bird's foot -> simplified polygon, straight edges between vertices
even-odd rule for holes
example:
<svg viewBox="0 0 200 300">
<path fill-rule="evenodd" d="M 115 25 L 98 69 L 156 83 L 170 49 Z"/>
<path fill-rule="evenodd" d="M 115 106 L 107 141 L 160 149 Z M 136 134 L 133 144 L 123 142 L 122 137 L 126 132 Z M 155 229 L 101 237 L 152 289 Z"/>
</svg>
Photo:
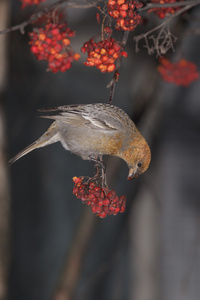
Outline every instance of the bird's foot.
<svg viewBox="0 0 200 300">
<path fill-rule="evenodd" d="M 92 180 L 99 181 L 99 182 L 103 188 L 107 188 L 108 187 L 107 182 L 106 173 L 106 169 L 107 165 L 103 162 L 102 155 L 101 157 L 100 155 L 99 160 L 96 158 L 90 158 L 90 160 L 95 162 L 94 168 L 96 169 L 96 173 L 92 178 Z"/>
</svg>

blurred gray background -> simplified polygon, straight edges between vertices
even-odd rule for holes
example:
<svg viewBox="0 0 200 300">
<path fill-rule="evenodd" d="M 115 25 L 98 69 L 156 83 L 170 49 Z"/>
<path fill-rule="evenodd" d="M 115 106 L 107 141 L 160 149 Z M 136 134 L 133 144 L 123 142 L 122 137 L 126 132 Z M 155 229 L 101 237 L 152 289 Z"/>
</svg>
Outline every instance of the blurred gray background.
<svg viewBox="0 0 200 300">
<path fill-rule="evenodd" d="M 130 34 L 126 49 L 129 58 L 123 60 L 120 70 L 120 78 L 116 87 L 113 103 L 126 111 L 136 124 L 148 142 L 152 151 L 152 160 L 149 170 L 135 181 L 127 181 L 128 168 L 121 159 L 106 157 L 109 188 L 117 190 L 118 195 L 126 194 L 127 198 L 127 208 L 125 213 L 100 219 L 96 216 L 72 194 L 73 185 L 72 176 L 92 176 L 94 172 L 93 164 L 65 151 L 59 143 L 32 152 L 10 167 L 7 164 L 8 159 L 39 137 L 52 124 L 50 120 L 38 118 L 37 109 L 69 104 L 104 102 L 108 102 L 110 90 L 105 87 L 112 78 L 112 74 L 102 74 L 94 68 L 88 68 L 83 65 L 86 55 L 82 55 L 81 61 L 74 63 L 71 69 L 65 73 L 54 74 L 46 71 L 46 62 L 38 62 L 30 52 L 28 33 L 33 28 L 28 25 L 23 36 L 19 31 L 0 36 L 1 55 L 0 60 L 0 164 L 0 298 L 5 299 L 6 289 L 9 300 L 87 300 L 198 300 L 200 293 L 200 186 L 199 182 L 200 176 L 200 82 L 196 81 L 186 88 L 163 82 L 156 70 L 157 60 L 155 56 L 150 57 L 142 46 L 139 54 L 135 53 L 133 36 L 146 31 L 157 24 L 158 17 L 146 15 L 148 22 Z M 182 18 L 173 23 L 172 30 L 178 35 L 177 52 L 169 54 L 169 58 L 178 56 L 181 51 L 186 59 L 195 62 L 200 70 L 200 39 L 198 35 L 184 36 L 187 31 L 200 25 L 192 20 L 200 18 L 200 8 L 195 8 L 190 12 L 188 20 Z M 84 42 L 100 32 L 100 28 L 95 19 L 96 9 L 73 9 L 66 11 L 69 27 L 76 31 L 76 37 L 72 39 L 72 47 L 79 53 Z M 16 0 L 8 1 L 0 1 L 1 29 L 22 22 L 31 14 L 31 9 L 20 10 L 20 2 Z M 123 34 L 119 32 L 114 35 L 120 40 Z M 4 279 L 8 273 L 8 285 Z"/>
</svg>

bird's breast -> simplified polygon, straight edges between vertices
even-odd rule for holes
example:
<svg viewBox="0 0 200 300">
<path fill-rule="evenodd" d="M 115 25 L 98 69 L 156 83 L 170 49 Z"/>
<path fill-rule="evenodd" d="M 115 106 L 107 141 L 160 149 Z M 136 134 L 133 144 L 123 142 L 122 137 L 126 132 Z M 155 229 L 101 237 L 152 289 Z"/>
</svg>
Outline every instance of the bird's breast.
<svg viewBox="0 0 200 300">
<path fill-rule="evenodd" d="M 93 130 L 85 128 L 78 128 L 74 126 L 68 126 L 67 130 L 61 130 L 62 140 L 68 147 L 70 151 L 77 154 L 81 156 L 86 156 L 102 154 L 102 155 L 107 154 L 114 155 L 121 149 L 123 142 L 123 137 L 122 133 L 113 131 Z"/>
</svg>

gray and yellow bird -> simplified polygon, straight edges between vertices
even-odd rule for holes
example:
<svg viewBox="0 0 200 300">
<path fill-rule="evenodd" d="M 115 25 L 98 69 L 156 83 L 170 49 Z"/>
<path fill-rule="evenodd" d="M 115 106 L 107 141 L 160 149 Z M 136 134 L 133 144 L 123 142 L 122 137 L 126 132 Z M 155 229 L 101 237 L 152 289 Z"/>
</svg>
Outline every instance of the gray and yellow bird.
<svg viewBox="0 0 200 300">
<path fill-rule="evenodd" d="M 64 148 L 86 160 L 96 159 L 103 155 L 113 155 L 121 158 L 127 163 L 129 170 L 128 179 L 132 179 L 145 172 L 149 166 L 151 158 L 151 151 L 146 141 L 139 131 L 134 123 L 123 110 L 110 104 L 96 103 L 97 104 L 71 105 L 62 106 L 40 111 L 51 113 L 51 115 L 43 116 L 43 117 L 55 120 L 45 133 L 37 140 L 20 152 L 9 161 L 9 163 L 13 163 L 20 158 L 35 149 L 60 141 Z"/>
</svg>

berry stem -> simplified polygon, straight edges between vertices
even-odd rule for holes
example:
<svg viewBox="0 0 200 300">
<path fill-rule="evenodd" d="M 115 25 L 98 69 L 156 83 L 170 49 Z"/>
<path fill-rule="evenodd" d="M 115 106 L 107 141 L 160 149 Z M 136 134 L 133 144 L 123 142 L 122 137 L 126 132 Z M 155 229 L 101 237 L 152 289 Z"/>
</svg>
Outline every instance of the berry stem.
<svg viewBox="0 0 200 300">
<path fill-rule="evenodd" d="M 101 27 L 101 39 L 103 42 L 104 38 L 104 27 L 106 16 L 107 15 L 105 15 L 102 22 Z"/>
<path fill-rule="evenodd" d="M 122 57 L 120 56 L 117 61 L 116 68 L 114 75 L 112 79 L 108 85 L 107 84 L 107 88 L 108 88 L 112 89 L 110 91 L 109 104 L 111 104 L 114 96 L 115 89 L 116 83 L 118 80 L 119 74 L 119 70 L 121 63 L 121 59 Z M 124 31 L 124 36 L 123 34 L 122 42 L 121 42 L 123 49 L 126 45 L 128 40 L 129 35 L 129 31 Z"/>
</svg>

